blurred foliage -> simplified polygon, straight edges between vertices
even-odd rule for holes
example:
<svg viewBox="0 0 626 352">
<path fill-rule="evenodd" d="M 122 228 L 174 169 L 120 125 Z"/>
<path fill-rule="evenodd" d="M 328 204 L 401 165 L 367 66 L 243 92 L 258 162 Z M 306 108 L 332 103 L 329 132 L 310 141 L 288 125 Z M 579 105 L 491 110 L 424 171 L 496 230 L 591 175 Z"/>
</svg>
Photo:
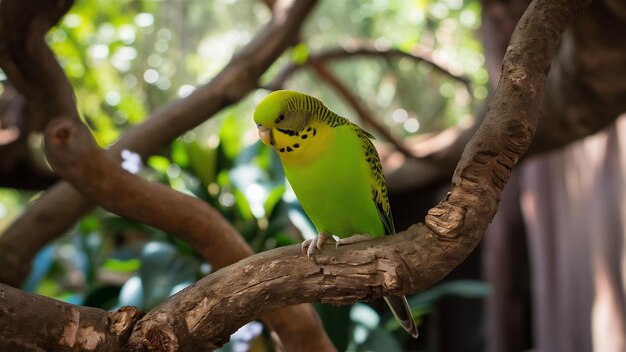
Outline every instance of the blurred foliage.
<svg viewBox="0 0 626 352">
<path fill-rule="evenodd" d="M 142 122 L 149 114 L 167 102 L 189 95 L 197 85 L 206 83 L 227 64 L 232 54 L 249 41 L 270 17 L 270 11 L 258 0 L 175 1 L 131 0 L 79 0 L 47 38 L 74 87 L 80 111 L 102 147 L 114 142 L 126 129 Z M 289 62 L 303 63 L 309 55 L 330 48 L 370 43 L 380 49 L 392 48 L 431 53 L 433 61 L 454 73 L 471 79 L 471 92 L 461 83 L 433 70 L 429 65 L 405 58 L 352 58 L 329 63 L 330 70 L 353 90 L 394 134 L 402 138 L 448 128 L 472 113 L 475 103 L 487 96 L 487 78 L 482 50 L 475 33 L 480 24 L 479 1 L 443 0 L 352 0 L 344 1 L 321 1 L 303 30 L 302 42 L 285 53 L 262 78 L 267 83 Z M 143 177 L 201 199 L 218 209 L 242 234 L 257 252 L 295 243 L 316 233 L 285 180 L 277 155 L 259 143 L 251 117 L 254 106 L 267 92 L 259 90 L 176 140 L 135 167 Z M 118 217 L 100 209 L 83 218 L 67 235 L 43 249 L 35 259 L 33 271 L 23 287 L 27 290 L 78 304 L 111 309 L 130 304 L 147 310 L 211 271 L 211 267 L 188 246 L 167 233 Z M 316 306 L 338 349 L 357 351 L 383 350 L 400 352 L 407 337 L 386 310 L 381 315 L 369 305 L 359 304 L 349 307 Z M 303 68 L 287 81 L 287 86 L 319 97 L 336 111 L 349 118 L 357 118 L 348 105 L 310 71 Z M 438 297 L 448 294 L 481 297 L 487 293 L 483 283 L 459 282 L 435 288 L 410 298 L 416 320 L 427 314 Z M 12 189 L 0 189 L 0 230 L 4 229 L 36 195 Z M 254 324 L 245 326 L 223 351 L 271 350 L 268 334 Z"/>
</svg>

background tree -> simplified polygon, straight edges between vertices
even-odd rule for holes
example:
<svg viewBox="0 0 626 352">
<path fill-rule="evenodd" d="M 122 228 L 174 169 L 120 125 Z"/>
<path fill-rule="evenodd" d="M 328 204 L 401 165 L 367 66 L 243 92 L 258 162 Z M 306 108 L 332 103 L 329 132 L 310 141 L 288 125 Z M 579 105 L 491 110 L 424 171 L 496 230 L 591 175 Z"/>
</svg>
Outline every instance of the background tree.
<svg viewBox="0 0 626 352">
<path fill-rule="evenodd" d="M 129 304 L 147 310 L 199 277 L 253 253 L 296 242 L 311 234 L 311 227 L 284 182 L 277 162 L 268 150 L 259 147 L 251 131 L 250 111 L 263 92 L 247 95 L 256 88 L 292 86 L 318 96 L 348 117 L 356 117 L 389 145 L 381 145 L 399 229 L 421 220 L 429 207 L 444 198 L 437 185 L 447 183 L 463 148 L 485 114 L 479 108 L 488 93 L 487 71 L 495 83 L 511 31 L 527 5 L 525 1 L 389 3 L 321 2 L 299 36 L 295 34 L 314 2 L 278 3 L 273 20 L 264 4 L 251 1 L 225 2 L 86 2 L 76 3 L 47 37 L 72 85 L 80 111 L 100 146 L 112 144 L 105 159 L 90 143 L 88 135 L 74 122 L 53 123 L 47 128 L 46 155 L 57 171 L 88 199 L 65 183 L 58 183 L 38 198 L 9 226 L 11 220 L 33 193 L 11 190 L 2 191 L 6 230 L 0 241 L 3 282 L 71 302 L 110 309 Z M 500 215 L 486 244 L 487 274 L 493 285 L 489 300 L 487 341 L 493 349 L 549 348 L 588 348 L 599 341 L 620 347 L 624 336 L 619 331 L 602 337 L 603 312 L 591 323 L 592 296 L 550 301 L 578 290 L 588 281 L 573 282 L 569 277 L 598 278 L 603 307 L 620 306 L 624 296 L 618 263 L 623 254 L 613 252 L 624 231 L 615 220 L 622 205 L 616 196 L 609 212 L 590 213 L 575 204 L 576 218 L 614 226 L 605 229 L 606 238 L 590 258 L 605 258 L 606 251 L 614 253 L 606 261 L 590 260 L 576 266 L 545 266 L 552 258 L 579 255 L 566 247 L 531 241 L 532 276 L 526 268 L 523 224 L 547 241 L 571 234 L 573 229 L 546 232 L 552 220 L 570 224 L 572 213 L 562 211 L 561 201 L 580 194 L 570 186 L 568 196 L 549 198 L 560 216 L 537 217 L 537 204 L 527 201 L 519 209 L 514 191 L 505 192 Z M 23 6 L 6 0 L 0 7 L 3 46 L 0 61 L 11 83 L 5 83 L 2 110 L 3 185 L 39 190 L 55 179 L 42 162 L 40 133 L 53 117 L 79 117 L 68 85 L 40 38 L 72 4 L 61 0 Z M 625 108 L 621 76 L 623 6 L 611 1 L 598 1 L 578 17 L 564 39 L 547 83 L 540 128 L 530 152 L 536 153 L 561 146 L 610 124 Z M 480 309 L 474 301 L 436 300 L 449 294 L 484 298 L 485 286 L 477 281 L 448 282 L 411 298 L 417 316 L 425 316 L 427 335 L 416 343 L 433 348 L 484 349 Z M 317 307 L 337 349 L 396 349 L 416 347 L 391 324 L 368 306 L 359 304 L 351 308 Z M 264 316 L 277 348 L 308 347 L 315 351 L 330 346 L 310 308 L 302 306 Z M 123 342 L 157 319 L 136 328 L 140 312 L 126 309 L 109 315 L 116 327 L 110 347 Z M 530 280 L 537 291 L 531 298 L 536 307 L 559 307 L 559 301 L 589 308 L 560 323 L 559 333 L 549 332 L 559 314 L 530 316 Z M 71 338 L 73 348 L 88 348 L 92 335 L 81 336 L 83 320 L 74 331 L 58 330 L 58 316 L 50 314 L 47 334 Z M 530 165 L 518 189 L 527 198 L 548 197 Z M 479 278 L 480 251 L 448 278 Z M 194 342 L 171 339 L 166 330 L 145 328 L 165 334 L 142 340 L 165 343 L 154 348 L 173 348 Z M 122 157 L 125 168 L 195 198 L 186 197 L 156 184 L 148 184 L 116 169 Z M 619 186 L 618 158 L 596 171 Z M 3 330 L 2 342 L 23 347 L 26 335 L 11 339 L 7 333 L 22 326 L 17 324 Z M 485 57 L 473 37 L 482 10 Z M 544 51 L 513 62 L 538 68 Z M 139 224 L 99 210 L 72 224 L 92 208 L 94 202 Z M 317 337 L 318 345 L 300 346 L 303 330 Z M 329 302 L 356 301 L 340 289 Z M 35 299 L 4 287 L 9 297 L 27 301 Z M 604 153 L 620 144 L 617 126 Z M 543 87 L 520 84 L 516 89 L 534 94 Z M 574 227 L 586 239 L 598 227 Z M 79 311 L 61 306 L 70 322 Z M 263 335 L 252 342 L 255 347 L 269 343 Z M 145 158 L 145 167 L 137 165 L 133 152 Z M 623 318 L 617 310 L 613 318 L 618 329 Z M 533 108 L 523 106 L 517 113 L 532 115 Z M 516 92 L 503 89 L 514 106 Z M 527 79 L 505 70 L 505 78 Z M 601 275 L 585 271 L 592 262 Z M 607 195 L 592 192 L 599 200 L 603 204 Z M 560 277 L 569 285 L 551 285 Z M 503 112 L 495 99 L 491 110 Z M 217 112 L 206 124 L 189 130 Z M 424 278 L 416 286 L 433 284 Z M 527 326 L 535 326 L 533 339 Z M 460 310 L 469 318 L 458 319 Z"/>
</svg>

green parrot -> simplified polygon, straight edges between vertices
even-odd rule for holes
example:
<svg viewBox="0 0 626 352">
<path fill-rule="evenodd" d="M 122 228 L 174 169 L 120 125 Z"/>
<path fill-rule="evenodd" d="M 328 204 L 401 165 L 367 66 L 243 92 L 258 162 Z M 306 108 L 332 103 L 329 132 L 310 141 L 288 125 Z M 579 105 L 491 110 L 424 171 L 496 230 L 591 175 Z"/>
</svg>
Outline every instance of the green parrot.
<svg viewBox="0 0 626 352">
<path fill-rule="evenodd" d="M 324 242 L 333 241 L 333 235 L 339 238 L 335 245 L 347 244 L 395 233 L 387 191 L 387 187 L 378 154 L 371 140 L 373 136 L 345 118 L 334 113 L 318 99 L 295 91 L 281 90 L 270 93 L 257 107 L 253 116 L 262 142 L 275 149 L 284 168 L 285 174 L 303 208 L 319 233 L 314 239 L 303 242 L 302 247 L 309 257 L 321 249 Z M 405 296 L 389 296 L 384 298 L 396 318 L 408 333 L 417 338 L 418 332 Z"/>
</svg>

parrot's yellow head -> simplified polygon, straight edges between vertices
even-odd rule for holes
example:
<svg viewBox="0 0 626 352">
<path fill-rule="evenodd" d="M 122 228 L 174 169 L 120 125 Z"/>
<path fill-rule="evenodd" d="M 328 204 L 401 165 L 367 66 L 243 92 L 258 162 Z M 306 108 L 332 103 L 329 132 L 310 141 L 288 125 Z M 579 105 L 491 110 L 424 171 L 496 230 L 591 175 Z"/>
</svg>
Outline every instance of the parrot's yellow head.
<svg viewBox="0 0 626 352">
<path fill-rule="evenodd" d="M 287 90 L 279 90 L 271 93 L 261 101 L 257 107 L 254 114 L 254 121 L 257 126 L 261 140 L 267 145 L 275 145 L 274 135 L 274 129 L 286 135 L 293 135 L 301 131 L 308 126 L 314 111 L 317 106 L 323 106 L 323 104 L 317 99 L 299 92 Z"/>
<path fill-rule="evenodd" d="M 304 163 L 313 158 L 321 152 L 322 141 L 326 138 L 321 132 L 329 127 L 322 121 L 323 117 L 334 115 L 320 100 L 299 92 L 286 90 L 280 90 L 271 93 L 259 103 L 254 113 L 254 121 L 258 129 L 259 135 L 264 144 L 275 148 L 284 163 L 295 162 Z M 316 140 L 320 143 L 312 143 Z"/>
</svg>

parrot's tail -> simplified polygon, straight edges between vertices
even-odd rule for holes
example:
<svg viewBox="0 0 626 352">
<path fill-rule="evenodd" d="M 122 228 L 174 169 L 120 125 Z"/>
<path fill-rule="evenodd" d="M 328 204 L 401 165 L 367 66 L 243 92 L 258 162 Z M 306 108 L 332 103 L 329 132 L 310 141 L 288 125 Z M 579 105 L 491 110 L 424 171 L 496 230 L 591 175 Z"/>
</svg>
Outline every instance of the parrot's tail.
<svg viewBox="0 0 626 352">
<path fill-rule="evenodd" d="M 402 327 L 414 338 L 418 338 L 418 332 L 417 327 L 413 318 L 411 312 L 408 302 L 405 296 L 388 296 L 384 298 L 393 314 Z"/>
</svg>

